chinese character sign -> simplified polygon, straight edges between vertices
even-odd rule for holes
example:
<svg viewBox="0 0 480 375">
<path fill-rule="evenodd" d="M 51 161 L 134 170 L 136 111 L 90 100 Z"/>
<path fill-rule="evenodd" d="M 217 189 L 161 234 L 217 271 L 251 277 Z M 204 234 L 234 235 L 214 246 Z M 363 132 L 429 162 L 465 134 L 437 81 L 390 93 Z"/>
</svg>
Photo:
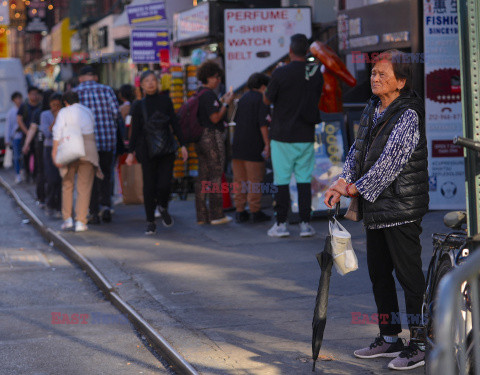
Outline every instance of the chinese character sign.
<svg viewBox="0 0 480 375">
<path fill-rule="evenodd" d="M 428 141 L 429 161 L 430 203 L 430 209 L 464 209 L 466 204 L 465 194 L 463 150 L 451 142 L 454 137 L 462 134 L 462 119 L 458 25 L 458 19 L 456 1 L 446 0 L 424 0 L 425 88 L 426 132 Z"/>
</svg>

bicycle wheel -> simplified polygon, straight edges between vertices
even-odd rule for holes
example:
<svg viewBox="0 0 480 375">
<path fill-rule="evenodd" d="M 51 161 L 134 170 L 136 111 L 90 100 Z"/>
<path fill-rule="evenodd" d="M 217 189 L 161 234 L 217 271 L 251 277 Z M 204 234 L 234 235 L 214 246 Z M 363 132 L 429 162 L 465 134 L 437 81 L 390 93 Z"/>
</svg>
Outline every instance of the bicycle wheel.
<svg viewBox="0 0 480 375">
<path fill-rule="evenodd" d="M 447 273 L 453 269 L 451 261 L 449 257 L 444 257 L 440 262 L 438 268 L 434 272 L 433 288 L 431 293 L 432 299 L 430 312 L 426 326 L 426 332 L 429 339 L 434 342 L 433 322 L 435 314 L 435 299 L 440 281 Z M 427 357 L 430 350 L 429 340 L 427 340 L 426 351 L 427 349 Z"/>
</svg>

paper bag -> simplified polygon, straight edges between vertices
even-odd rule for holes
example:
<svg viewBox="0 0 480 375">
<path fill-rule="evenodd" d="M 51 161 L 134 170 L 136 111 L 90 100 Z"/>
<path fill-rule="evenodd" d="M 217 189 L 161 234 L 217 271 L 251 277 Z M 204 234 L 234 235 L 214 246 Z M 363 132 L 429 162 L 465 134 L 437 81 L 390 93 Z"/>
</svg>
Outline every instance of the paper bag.
<svg viewBox="0 0 480 375">
<path fill-rule="evenodd" d="M 130 166 L 128 165 L 122 165 L 121 168 L 122 186 L 122 190 L 123 200 L 124 204 L 143 204 L 143 180 L 141 164 L 134 164 Z"/>
</svg>

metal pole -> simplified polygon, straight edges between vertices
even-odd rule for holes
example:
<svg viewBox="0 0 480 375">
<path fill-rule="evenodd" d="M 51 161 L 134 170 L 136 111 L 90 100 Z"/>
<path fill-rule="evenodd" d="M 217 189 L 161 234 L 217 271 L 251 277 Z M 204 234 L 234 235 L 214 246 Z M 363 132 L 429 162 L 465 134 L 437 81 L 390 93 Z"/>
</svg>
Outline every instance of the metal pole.
<svg viewBox="0 0 480 375">
<path fill-rule="evenodd" d="M 459 31 L 462 101 L 462 116 L 464 136 L 480 142 L 480 37 L 478 17 L 480 5 L 477 0 L 459 0 L 457 3 Z M 480 232 L 480 221 L 478 217 L 480 210 L 480 161 L 477 152 L 465 150 L 465 171 L 467 204 L 468 226 L 469 235 L 472 236 Z"/>
</svg>

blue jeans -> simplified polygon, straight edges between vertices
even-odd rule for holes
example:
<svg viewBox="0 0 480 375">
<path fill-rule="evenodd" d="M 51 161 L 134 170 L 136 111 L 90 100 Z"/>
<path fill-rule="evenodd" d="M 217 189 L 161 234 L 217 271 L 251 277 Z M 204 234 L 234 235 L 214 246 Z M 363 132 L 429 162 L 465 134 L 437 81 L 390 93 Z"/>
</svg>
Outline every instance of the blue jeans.
<svg viewBox="0 0 480 375">
<path fill-rule="evenodd" d="M 22 167 L 23 157 L 22 153 L 23 139 L 13 139 L 12 145 L 13 147 L 13 162 L 16 175 L 20 174 L 20 171 Z"/>
</svg>

